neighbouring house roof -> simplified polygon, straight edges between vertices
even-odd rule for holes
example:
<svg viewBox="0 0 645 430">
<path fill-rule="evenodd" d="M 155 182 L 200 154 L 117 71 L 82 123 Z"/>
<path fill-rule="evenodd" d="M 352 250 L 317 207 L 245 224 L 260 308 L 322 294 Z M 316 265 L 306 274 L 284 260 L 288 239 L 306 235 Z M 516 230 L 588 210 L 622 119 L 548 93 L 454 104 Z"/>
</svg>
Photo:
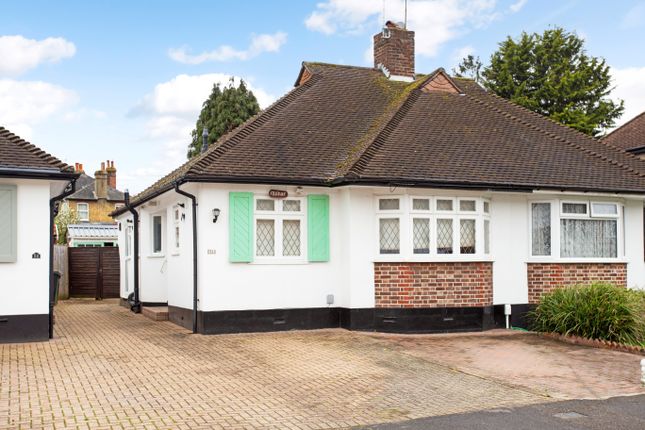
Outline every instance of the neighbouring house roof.
<svg viewBox="0 0 645 430">
<path fill-rule="evenodd" d="M 0 176 L 7 176 L 51 177 L 73 178 L 77 176 L 72 167 L 9 131 L 0 125 Z"/>
<path fill-rule="evenodd" d="M 630 152 L 639 153 L 645 152 L 645 112 L 644 112 L 617 128 L 601 139 L 603 142 L 611 144 L 617 147 Z"/>
<path fill-rule="evenodd" d="M 83 172 L 78 179 L 76 184 L 77 191 L 66 199 L 71 200 L 81 200 L 94 201 L 98 200 L 95 191 L 95 179 Z M 120 202 L 124 201 L 124 193 L 112 187 L 108 186 L 107 193 L 107 200 Z"/>
<path fill-rule="evenodd" d="M 96 223 L 87 223 L 83 224 L 72 224 L 68 225 L 68 239 L 116 239 L 118 235 L 118 225 L 114 224 Z"/>
<path fill-rule="evenodd" d="M 350 184 L 397 185 L 439 187 L 472 187 L 496 189 L 546 189 L 638 193 L 645 193 L 645 163 L 636 157 L 487 92 L 472 80 L 451 77 L 441 68 L 428 75 L 419 75 L 410 83 L 388 80 L 379 69 L 304 62 L 295 88 L 272 105 L 231 132 L 223 136 L 204 153 L 189 161 L 132 199 L 135 205 L 169 189 L 178 180 L 190 181 L 295 184 L 332 186 Z"/>
</svg>

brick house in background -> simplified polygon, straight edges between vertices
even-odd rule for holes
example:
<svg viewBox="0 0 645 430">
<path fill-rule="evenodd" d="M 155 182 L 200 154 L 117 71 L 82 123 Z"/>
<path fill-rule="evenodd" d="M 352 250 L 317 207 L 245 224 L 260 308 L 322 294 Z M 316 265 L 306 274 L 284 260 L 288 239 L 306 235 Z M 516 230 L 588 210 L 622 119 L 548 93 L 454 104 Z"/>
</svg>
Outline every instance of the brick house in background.
<svg viewBox="0 0 645 430">
<path fill-rule="evenodd" d="M 616 147 L 631 153 L 642 159 L 645 159 L 645 111 L 623 125 L 617 128 L 607 135 L 602 138 L 603 142 L 610 144 Z"/>
<path fill-rule="evenodd" d="M 109 214 L 116 209 L 120 208 L 124 203 L 124 196 L 123 192 L 117 189 L 117 179 L 116 175 L 117 171 L 113 161 L 101 162 L 101 168 L 95 172 L 94 178 L 86 174 L 83 169 L 83 164 L 79 163 L 75 163 L 75 171 L 81 174 L 77 182 L 77 191 L 65 200 L 68 204 L 70 208 L 76 211 L 79 217 L 79 222 L 104 223 L 113 223 L 113 220 Z"/>
<path fill-rule="evenodd" d="M 75 171 L 80 174 L 77 184 L 77 191 L 66 199 L 64 203 L 76 212 L 79 218 L 79 224 L 69 226 L 67 239 L 70 246 L 117 246 L 117 239 L 114 221 L 109 214 L 124 205 L 124 193 L 117 189 L 117 171 L 112 161 L 101 162 L 101 168 L 95 172 L 94 179 L 83 171 L 83 164 L 75 163 Z"/>
<path fill-rule="evenodd" d="M 423 76 L 414 72 L 414 33 L 389 22 L 374 40 L 374 68 L 304 62 L 292 91 L 137 196 L 113 214 L 119 223 L 121 258 L 121 297 L 130 299 L 134 311 L 147 304 L 167 303 L 170 320 L 202 333 L 260 331 L 332 327 L 397 332 L 428 332 L 482 330 L 504 323 L 504 310 L 510 306 L 512 324 L 522 324 L 522 315 L 546 292 L 560 286 L 604 280 L 634 288 L 645 288 L 643 209 L 645 190 L 645 161 L 485 91 L 474 80 L 452 77 L 441 68 Z"/>
</svg>

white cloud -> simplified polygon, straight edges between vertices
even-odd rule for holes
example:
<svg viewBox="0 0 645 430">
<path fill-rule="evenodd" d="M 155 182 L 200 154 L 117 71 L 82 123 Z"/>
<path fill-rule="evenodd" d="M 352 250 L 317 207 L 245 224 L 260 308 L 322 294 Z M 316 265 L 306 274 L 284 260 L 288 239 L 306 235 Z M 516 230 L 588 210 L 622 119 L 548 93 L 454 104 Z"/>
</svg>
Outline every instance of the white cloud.
<svg viewBox="0 0 645 430">
<path fill-rule="evenodd" d="M 614 80 L 615 89 L 610 96 L 615 99 L 623 99 L 625 103 L 625 112 L 616 125 L 620 125 L 631 119 L 645 110 L 645 81 L 643 78 L 645 75 L 645 67 L 631 67 L 622 69 L 616 68 L 612 68 L 611 72 Z"/>
<path fill-rule="evenodd" d="M 0 36 L 0 72 L 0 76 L 15 76 L 34 68 L 43 63 L 54 63 L 66 58 L 69 58 L 75 55 L 76 49 L 74 44 L 60 37 L 54 38 L 52 37 L 41 40 L 28 39 L 20 35 L 12 35 L 10 36 Z"/>
<path fill-rule="evenodd" d="M 518 1 L 512 4 L 509 8 L 509 9 L 512 13 L 516 13 L 518 12 L 524 7 L 528 0 L 518 0 Z"/>
<path fill-rule="evenodd" d="M 0 79 L 0 122 L 15 133 L 25 133 L 23 137 L 28 138 L 31 134 L 31 126 L 56 114 L 63 113 L 66 109 L 75 105 L 78 101 L 78 96 L 75 92 L 57 85 L 39 81 L 20 81 L 8 79 Z"/>
<path fill-rule="evenodd" d="M 632 7 L 625 15 L 621 23 L 621 27 L 624 29 L 635 29 L 643 26 L 645 19 L 645 3 L 641 2 Z"/>
<path fill-rule="evenodd" d="M 441 46 L 472 28 L 482 28 L 504 15 L 498 9 L 496 0 L 417 0 L 408 2 L 408 28 L 415 31 L 415 46 L 417 55 L 432 57 L 437 55 Z M 379 1 L 351 0 L 329 0 L 317 4 L 316 9 L 304 20 L 307 29 L 329 35 L 337 33 L 346 34 L 360 33 L 367 29 L 376 30 L 383 21 L 383 3 Z M 385 19 L 399 22 L 404 20 L 404 0 L 391 0 L 386 3 Z M 510 12 L 518 12 L 526 1 L 520 0 L 510 6 Z"/>
<path fill-rule="evenodd" d="M 209 61 L 214 61 L 247 60 L 266 52 L 274 53 L 279 51 L 282 46 L 287 42 L 287 34 L 283 32 L 277 32 L 273 34 L 267 34 L 253 35 L 249 47 L 245 50 L 238 50 L 228 45 L 223 45 L 213 50 L 199 54 L 190 54 L 187 47 L 175 48 L 169 49 L 168 54 L 170 58 L 178 62 L 186 64 L 200 64 Z"/>
<path fill-rule="evenodd" d="M 225 86 L 230 84 L 231 75 L 218 73 L 197 75 L 179 75 L 168 81 L 156 85 L 151 93 L 145 95 L 137 105 L 130 112 L 130 116 L 143 116 L 145 120 L 145 132 L 141 140 L 149 143 L 153 142 L 155 147 L 161 148 L 157 157 L 153 157 L 146 165 L 138 167 L 136 171 L 124 172 L 124 178 L 128 178 L 143 188 L 182 163 L 186 160 L 186 152 L 191 139 L 190 133 L 193 128 L 201 110 L 203 102 L 208 98 L 215 83 Z M 254 86 L 245 78 L 246 84 L 256 97 L 261 108 L 265 108 L 273 102 L 275 98 L 262 89 Z M 239 85 L 240 77 L 233 77 L 233 85 Z"/>
<path fill-rule="evenodd" d="M 460 63 L 463 59 L 470 55 L 473 55 L 475 52 L 475 48 L 470 45 L 467 45 L 455 50 L 453 55 L 452 58 L 456 63 Z"/>
</svg>

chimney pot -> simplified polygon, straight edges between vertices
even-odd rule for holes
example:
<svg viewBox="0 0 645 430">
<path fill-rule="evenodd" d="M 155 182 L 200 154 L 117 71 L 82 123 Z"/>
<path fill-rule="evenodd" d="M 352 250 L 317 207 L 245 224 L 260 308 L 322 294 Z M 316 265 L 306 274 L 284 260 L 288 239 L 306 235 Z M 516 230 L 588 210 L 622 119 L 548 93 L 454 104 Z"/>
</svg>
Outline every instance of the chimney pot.
<svg viewBox="0 0 645 430">
<path fill-rule="evenodd" d="M 116 174 L 117 170 L 114 166 L 114 161 L 109 160 L 108 163 L 107 173 L 108 181 L 108 186 L 115 189 L 117 188 Z"/>
</svg>

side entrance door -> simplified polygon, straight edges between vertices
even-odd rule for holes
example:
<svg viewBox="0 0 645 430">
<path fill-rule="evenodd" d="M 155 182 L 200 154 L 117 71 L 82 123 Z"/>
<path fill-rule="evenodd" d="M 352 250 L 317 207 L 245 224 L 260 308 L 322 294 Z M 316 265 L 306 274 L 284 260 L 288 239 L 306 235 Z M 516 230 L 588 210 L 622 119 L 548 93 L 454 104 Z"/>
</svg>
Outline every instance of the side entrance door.
<svg viewBox="0 0 645 430">
<path fill-rule="evenodd" d="M 69 285 L 70 297 L 92 297 L 96 299 L 113 298 L 119 298 L 119 279 L 120 275 L 119 262 L 119 249 L 115 247 L 74 247 L 69 249 Z"/>
</svg>

